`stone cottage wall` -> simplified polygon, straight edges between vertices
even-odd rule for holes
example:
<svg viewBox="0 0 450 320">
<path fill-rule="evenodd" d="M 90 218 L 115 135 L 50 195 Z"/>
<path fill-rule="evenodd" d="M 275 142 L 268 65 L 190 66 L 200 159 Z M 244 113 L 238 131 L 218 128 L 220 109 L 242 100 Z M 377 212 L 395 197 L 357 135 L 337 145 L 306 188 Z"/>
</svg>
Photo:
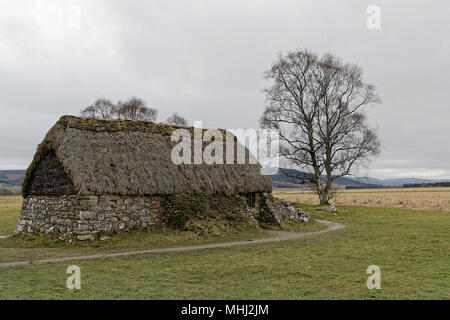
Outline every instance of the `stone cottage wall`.
<svg viewBox="0 0 450 320">
<path fill-rule="evenodd" d="M 147 230 L 163 223 L 163 197 L 135 197 L 113 196 L 29 196 L 24 199 L 21 215 L 15 232 L 20 232 L 38 234 L 43 234 L 65 240 L 76 238 L 80 240 L 93 239 L 102 235 L 109 235 L 134 230 Z"/>
<path fill-rule="evenodd" d="M 42 234 L 63 240 L 68 240 L 72 239 L 85 240 L 98 238 L 104 235 L 110 235 L 135 230 L 150 230 L 158 226 L 166 226 L 166 221 L 164 211 L 164 203 L 165 197 L 113 196 L 82 196 L 70 195 L 50 196 L 41 195 L 26 197 L 23 202 L 22 212 L 15 233 Z M 254 220 L 260 223 L 279 224 L 290 221 L 300 221 L 307 222 L 311 219 L 308 214 L 294 207 L 290 203 L 283 200 L 274 198 L 271 194 L 257 194 L 255 196 L 254 207 L 244 207 L 241 213 L 249 216 Z M 238 195 L 244 205 L 246 200 L 246 195 Z"/>
</svg>

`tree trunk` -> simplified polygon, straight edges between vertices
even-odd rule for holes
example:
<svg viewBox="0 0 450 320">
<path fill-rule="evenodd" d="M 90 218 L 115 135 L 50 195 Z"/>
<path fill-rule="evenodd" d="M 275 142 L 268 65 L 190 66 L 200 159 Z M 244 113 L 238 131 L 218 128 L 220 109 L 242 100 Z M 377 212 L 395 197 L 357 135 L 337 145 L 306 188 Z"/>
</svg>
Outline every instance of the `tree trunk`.
<svg viewBox="0 0 450 320">
<path fill-rule="evenodd" d="M 327 188 L 323 186 L 325 185 L 323 183 L 321 174 L 317 166 L 314 166 L 315 172 L 315 180 L 316 190 L 319 197 L 320 204 L 327 204 L 328 202 L 328 195 Z"/>
<path fill-rule="evenodd" d="M 319 196 L 320 200 L 320 204 L 322 205 L 326 205 L 330 204 L 328 202 L 328 191 L 324 190 L 322 190 Z"/>
<path fill-rule="evenodd" d="M 321 204 L 329 204 L 329 200 L 331 199 L 332 193 L 331 195 L 332 179 L 332 175 L 331 170 L 328 165 L 327 167 L 326 165 L 326 170 L 327 178 L 323 192 L 323 198 L 320 199 Z"/>
<path fill-rule="evenodd" d="M 321 181 L 321 176 L 319 173 L 317 180 L 317 193 L 319 196 L 319 200 L 321 205 L 326 204 L 328 204 L 329 198 L 329 190 L 330 190 L 328 181 L 324 184 L 322 180 Z"/>
</svg>

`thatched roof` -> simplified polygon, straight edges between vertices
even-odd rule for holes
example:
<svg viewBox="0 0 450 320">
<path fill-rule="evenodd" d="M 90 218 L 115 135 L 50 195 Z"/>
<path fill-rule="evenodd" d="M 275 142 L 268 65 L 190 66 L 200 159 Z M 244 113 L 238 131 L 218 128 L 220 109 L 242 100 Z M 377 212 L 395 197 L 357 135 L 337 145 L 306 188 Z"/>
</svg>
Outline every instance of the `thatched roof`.
<svg viewBox="0 0 450 320">
<path fill-rule="evenodd" d="M 260 164 L 223 164 L 219 165 L 195 164 L 173 164 L 171 160 L 171 151 L 176 142 L 171 141 L 170 136 L 175 127 L 166 125 L 140 121 L 108 120 L 89 119 L 70 116 L 63 116 L 48 132 L 43 142 L 39 145 L 33 161 L 27 171 L 23 186 L 23 195 L 27 196 L 27 187 L 32 177 L 33 171 L 48 152 L 54 151 L 66 174 L 72 181 L 77 192 L 81 194 L 158 195 L 175 194 L 195 190 L 210 193 L 221 193 L 228 194 L 254 192 L 270 192 L 272 189 L 270 177 L 260 175 Z"/>
</svg>

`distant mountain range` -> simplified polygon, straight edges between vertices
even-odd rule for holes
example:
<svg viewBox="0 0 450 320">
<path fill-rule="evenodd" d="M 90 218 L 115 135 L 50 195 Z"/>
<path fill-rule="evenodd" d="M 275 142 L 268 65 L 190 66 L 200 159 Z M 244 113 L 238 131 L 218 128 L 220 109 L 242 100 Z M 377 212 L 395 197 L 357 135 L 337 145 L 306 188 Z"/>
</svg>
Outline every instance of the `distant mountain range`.
<svg viewBox="0 0 450 320">
<path fill-rule="evenodd" d="M 368 177 L 357 178 L 353 177 L 348 178 L 363 184 L 375 184 L 385 186 L 400 187 L 406 184 L 425 184 L 443 182 L 449 182 L 450 179 L 431 179 L 409 178 L 405 178 L 383 179 L 379 179 Z"/>
<path fill-rule="evenodd" d="M 401 187 L 405 184 L 422 184 L 442 182 L 449 182 L 450 179 L 431 179 L 409 178 L 379 179 L 368 177 L 358 177 L 348 176 L 339 178 L 334 181 L 337 185 L 348 187 L 359 188 L 400 187 Z M 287 175 L 280 170 L 275 174 L 271 176 L 273 186 L 276 188 L 304 188 L 309 186 L 307 185 L 299 183 L 298 179 L 292 178 L 289 176 L 298 176 L 303 177 L 311 174 L 293 169 L 283 169 L 283 171 L 287 172 Z"/>
<path fill-rule="evenodd" d="M 25 170 L 0 170 L 0 195 L 11 195 L 16 194 L 16 195 L 20 194 L 22 182 L 24 181 Z"/>
<path fill-rule="evenodd" d="M 279 171 L 275 174 L 270 176 L 272 181 L 273 187 L 278 188 L 305 188 L 310 186 L 307 184 L 300 184 L 298 179 L 292 177 L 292 176 L 299 177 L 307 177 L 312 174 L 293 169 L 284 169 Z M 342 177 L 337 179 L 336 179 L 335 183 L 340 185 L 347 186 L 358 186 L 362 184 L 354 179 L 351 179 L 347 177 Z"/>
<path fill-rule="evenodd" d="M 12 186 L 21 186 L 24 179 L 25 174 L 25 170 L 0 170 L 0 184 L 2 184 Z"/>
<path fill-rule="evenodd" d="M 408 178 L 384 179 L 379 179 L 368 177 L 357 178 L 350 176 L 346 177 L 342 177 L 335 180 L 336 184 L 347 187 L 360 188 L 392 187 L 401 187 L 405 184 L 422 184 L 442 182 L 449 182 L 450 179 L 430 179 Z M 298 180 L 290 177 L 291 175 L 300 176 L 306 176 L 310 174 L 294 169 L 283 169 L 287 171 L 289 176 L 285 175 L 280 169 L 276 174 L 270 176 L 274 187 L 277 188 L 304 188 L 309 186 L 306 184 L 300 184 Z M 25 175 L 25 170 L 0 170 L 0 187 L 17 187 L 21 186 Z"/>
</svg>

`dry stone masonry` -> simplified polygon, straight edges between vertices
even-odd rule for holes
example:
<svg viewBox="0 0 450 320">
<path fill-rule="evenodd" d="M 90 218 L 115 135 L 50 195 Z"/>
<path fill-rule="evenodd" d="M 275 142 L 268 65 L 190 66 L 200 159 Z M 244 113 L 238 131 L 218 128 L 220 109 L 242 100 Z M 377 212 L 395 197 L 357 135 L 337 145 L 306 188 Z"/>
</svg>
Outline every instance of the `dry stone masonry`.
<svg viewBox="0 0 450 320">
<path fill-rule="evenodd" d="M 273 197 L 272 194 L 265 193 L 263 196 L 263 201 L 261 205 L 261 209 L 260 214 L 261 216 L 259 220 L 269 223 L 280 224 L 287 222 L 308 222 L 311 218 L 309 214 L 300 209 L 294 207 L 291 202 L 281 199 Z"/>
<path fill-rule="evenodd" d="M 106 195 L 102 196 L 89 196 L 65 195 L 61 196 L 31 196 L 24 199 L 21 215 L 15 233 L 42 234 L 62 240 L 91 240 L 133 230 L 140 230 L 144 231 L 166 225 L 164 202 L 165 197 L 142 197 L 138 196 L 132 197 Z M 249 216 L 255 221 L 272 224 L 281 224 L 285 222 L 307 222 L 311 219 L 308 214 L 299 209 L 293 207 L 291 203 L 284 200 L 275 198 L 270 194 L 257 195 L 256 207 L 249 207 L 244 204 L 244 209 L 241 214 Z M 245 204 L 245 197 L 241 201 Z"/>
<path fill-rule="evenodd" d="M 108 235 L 133 230 L 146 230 L 161 224 L 163 211 L 162 206 L 162 197 L 133 197 L 111 196 L 61 196 L 57 197 L 41 196 L 33 196 L 24 199 L 21 217 L 16 228 L 16 232 L 23 232 L 33 234 L 44 234 L 57 237 L 62 240 L 66 240 L 76 238 L 80 240 L 93 239 L 102 235 Z"/>
</svg>

